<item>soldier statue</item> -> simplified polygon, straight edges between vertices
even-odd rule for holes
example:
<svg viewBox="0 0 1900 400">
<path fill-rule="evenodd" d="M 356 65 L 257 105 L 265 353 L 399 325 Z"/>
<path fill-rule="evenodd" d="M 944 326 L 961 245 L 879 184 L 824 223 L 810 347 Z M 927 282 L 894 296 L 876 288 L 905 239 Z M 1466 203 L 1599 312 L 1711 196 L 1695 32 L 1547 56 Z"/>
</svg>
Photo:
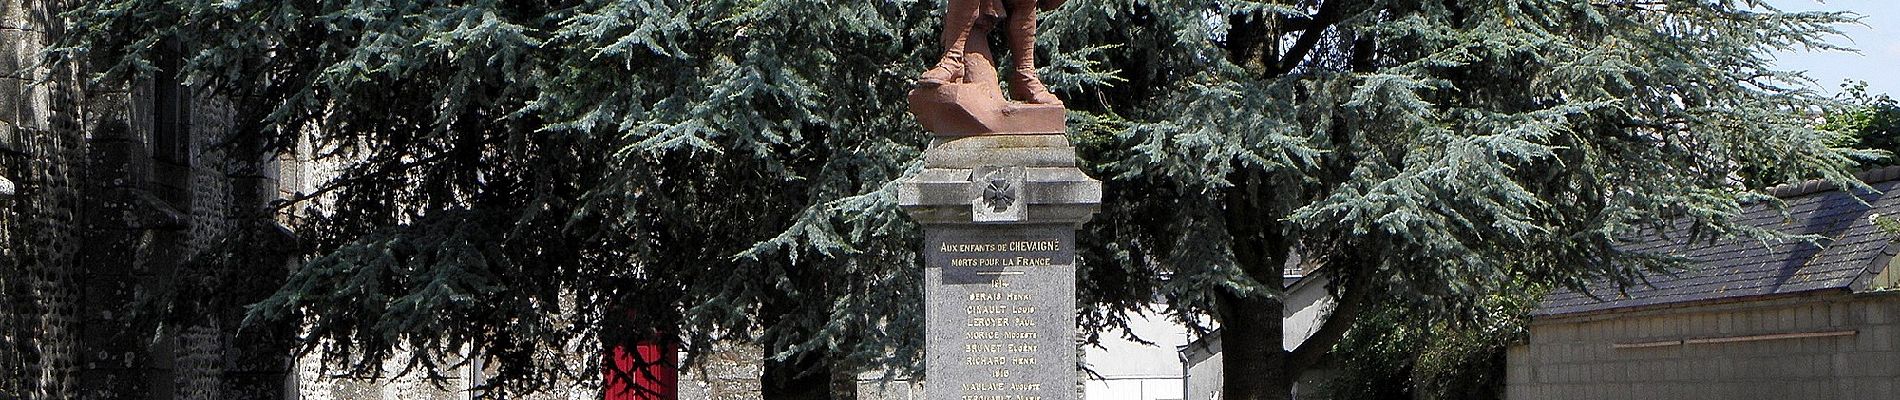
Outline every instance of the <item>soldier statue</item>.
<svg viewBox="0 0 1900 400">
<path fill-rule="evenodd" d="M 936 66 L 922 74 L 917 83 L 919 87 L 935 87 L 948 84 L 994 82 L 995 67 L 990 63 L 994 58 L 989 49 L 988 40 L 989 34 L 999 20 L 1006 23 L 1006 41 L 1010 55 L 1009 98 L 1023 103 L 1053 105 L 1063 104 L 1038 78 L 1034 58 L 1037 10 L 1053 10 L 1067 0 L 948 0 L 941 39 L 945 50 Z"/>
</svg>

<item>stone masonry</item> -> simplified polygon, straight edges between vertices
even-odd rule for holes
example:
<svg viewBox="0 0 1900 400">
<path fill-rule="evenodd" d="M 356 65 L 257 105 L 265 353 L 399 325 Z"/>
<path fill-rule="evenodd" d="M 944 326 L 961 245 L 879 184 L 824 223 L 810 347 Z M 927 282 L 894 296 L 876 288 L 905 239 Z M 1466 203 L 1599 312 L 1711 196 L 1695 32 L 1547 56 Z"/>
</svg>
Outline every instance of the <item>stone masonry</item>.
<svg viewBox="0 0 1900 400">
<path fill-rule="evenodd" d="M 43 67 L 36 57 L 58 30 L 51 12 L 37 0 L 0 0 L 0 157 L 5 164 L 0 173 L 16 184 L 16 197 L 5 202 L 6 260 L 0 269 L 0 294 L 4 294 L 0 328 L 0 354 L 0 392 L 22 398 L 70 398 L 74 393 L 78 314 L 75 308 L 74 259 L 78 251 L 75 233 L 78 194 L 74 190 L 83 154 L 83 133 L 78 128 L 78 101 L 71 92 L 77 79 L 73 71 Z"/>
<path fill-rule="evenodd" d="M 1837 294 L 1665 309 L 1652 311 L 1534 320 L 1530 342 L 1512 347 L 1508 352 L 1507 399 L 1887 399 L 1900 398 L 1900 291 L 1856 295 Z"/>
<path fill-rule="evenodd" d="M 66 3 L 43 0 L 0 0 L 0 176 L 16 184 L 16 196 L 0 200 L 7 213 L 0 221 L 0 333 L 0 399 L 263 399 L 284 397 L 288 355 L 282 327 L 240 327 L 243 307 L 273 288 L 225 285 L 238 275 L 259 283 L 288 272 L 290 242 L 264 205 L 276 198 L 275 170 L 284 167 L 256 147 L 245 147 L 230 103 L 163 80 L 90 86 L 82 83 L 85 65 L 44 63 L 41 53 L 62 34 L 58 14 Z M 160 156 L 156 144 L 176 144 L 185 149 L 183 158 Z"/>
</svg>

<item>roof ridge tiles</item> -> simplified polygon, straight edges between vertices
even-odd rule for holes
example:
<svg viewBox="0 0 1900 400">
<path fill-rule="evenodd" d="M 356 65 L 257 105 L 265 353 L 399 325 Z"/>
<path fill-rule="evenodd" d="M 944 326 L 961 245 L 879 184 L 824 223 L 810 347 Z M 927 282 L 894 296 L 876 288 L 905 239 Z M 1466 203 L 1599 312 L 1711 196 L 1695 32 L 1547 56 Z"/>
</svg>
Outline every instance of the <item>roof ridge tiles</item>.
<svg viewBox="0 0 1900 400">
<path fill-rule="evenodd" d="M 1837 185 L 1824 179 L 1813 179 L 1800 182 L 1788 183 L 1773 186 L 1766 189 L 1767 193 L 1778 198 L 1786 198 L 1838 189 Z M 1855 178 L 1867 184 L 1872 184 L 1900 179 L 1900 164 L 1863 171 L 1855 174 Z"/>
<path fill-rule="evenodd" d="M 1785 200 L 1784 208 L 1752 203 L 1737 222 L 1796 235 L 1815 234 L 1819 246 L 1801 241 L 1772 241 L 1765 243 L 1746 237 L 1728 237 L 1706 242 L 1684 242 L 1680 236 L 1647 236 L 1630 244 L 1629 250 L 1646 253 L 1667 254 L 1686 258 L 1690 268 L 1648 275 L 1628 287 L 1619 287 L 1607 279 L 1596 279 L 1579 288 L 1553 291 L 1534 314 L 1557 315 L 1692 302 L 1839 289 L 1853 290 L 1850 286 L 1867 272 L 1866 264 L 1882 262 L 1890 238 L 1866 217 L 1873 214 L 1900 214 L 1900 166 L 1858 172 L 1855 177 L 1873 190 L 1841 191 L 1826 181 L 1810 181 L 1774 187 L 1769 192 Z"/>
</svg>

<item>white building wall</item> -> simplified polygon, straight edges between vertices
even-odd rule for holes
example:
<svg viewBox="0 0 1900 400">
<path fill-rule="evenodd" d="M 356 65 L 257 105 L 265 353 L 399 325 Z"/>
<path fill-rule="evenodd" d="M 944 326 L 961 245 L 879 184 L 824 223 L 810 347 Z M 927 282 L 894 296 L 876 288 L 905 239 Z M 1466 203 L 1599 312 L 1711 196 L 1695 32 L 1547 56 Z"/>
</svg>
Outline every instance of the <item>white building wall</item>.
<svg viewBox="0 0 1900 400">
<path fill-rule="evenodd" d="M 1216 400 L 1221 399 L 1222 387 L 1224 372 L 1220 341 L 1216 337 L 1210 337 L 1211 341 L 1202 342 L 1207 344 L 1206 348 L 1190 348 L 1185 351 L 1189 358 L 1189 367 L 1185 381 L 1185 400 Z"/>
<path fill-rule="evenodd" d="M 1304 278 L 1287 289 L 1284 305 L 1283 324 L 1283 348 L 1290 351 L 1296 348 L 1313 335 L 1336 304 L 1325 290 L 1330 281 L 1322 275 L 1312 275 Z M 1222 400 L 1221 389 L 1224 378 L 1223 367 L 1222 346 L 1217 333 L 1185 348 L 1180 352 L 1188 366 L 1184 380 L 1186 400 Z M 1294 398 L 1299 399 L 1301 393 L 1315 389 L 1324 379 L 1326 371 L 1308 371 L 1295 383 Z"/>
<path fill-rule="evenodd" d="M 1323 275 L 1307 276 L 1287 290 L 1284 305 L 1283 336 L 1283 348 L 1290 351 L 1296 348 L 1315 333 L 1323 320 L 1332 310 L 1335 303 L 1330 297 L 1325 287 L 1331 282 Z"/>
<path fill-rule="evenodd" d="M 1186 369 L 1178 351 L 1189 343 L 1189 334 L 1185 328 L 1169 320 L 1167 316 L 1152 314 L 1130 318 L 1130 329 L 1136 337 L 1154 344 L 1146 345 L 1104 332 L 1101 348 L 1091 347 L 1085 349 L 1085 362 L 1101 379 L 1089 379 L 1083 383 L 1086 400 L 1176 400 L 1184 398 Z"/>
<path fill-rule="evenodd" d="M 1085 399 L 1090 400 L 1178 400 L 1183 398 L 1184 393 L 1183 380 L 1177 376 L 1169 378 L 1090 380 L 1085 383 Z"/>
</svg>

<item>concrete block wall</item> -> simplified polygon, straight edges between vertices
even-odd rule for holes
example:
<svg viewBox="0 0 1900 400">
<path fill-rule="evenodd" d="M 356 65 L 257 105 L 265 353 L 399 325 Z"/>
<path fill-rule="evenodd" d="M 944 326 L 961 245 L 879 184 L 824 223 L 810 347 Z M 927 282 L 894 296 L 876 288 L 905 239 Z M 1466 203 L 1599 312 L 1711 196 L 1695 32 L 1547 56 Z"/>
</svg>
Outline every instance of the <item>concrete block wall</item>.
<svg viewBox="0 0 1900 400">
<path fill-rule="evenodd" d="M 1855 295 L 1843 294 L 1564 318 L 1545 317 L 1533 320 L 1529 343 L 1513 346 L 1508 353 L 1507 399 L 1722 399 L 1755 398 L 1840 399 L 1900 399 L 1900 293 Z M 1793 338 L 1765 338 L 1760 335 L 1832 332 L 1836 336 Z M 1712 339 L 1736 341 L 1719 343 L 1671 343 L 1678 340 Z"/>
</svg>

